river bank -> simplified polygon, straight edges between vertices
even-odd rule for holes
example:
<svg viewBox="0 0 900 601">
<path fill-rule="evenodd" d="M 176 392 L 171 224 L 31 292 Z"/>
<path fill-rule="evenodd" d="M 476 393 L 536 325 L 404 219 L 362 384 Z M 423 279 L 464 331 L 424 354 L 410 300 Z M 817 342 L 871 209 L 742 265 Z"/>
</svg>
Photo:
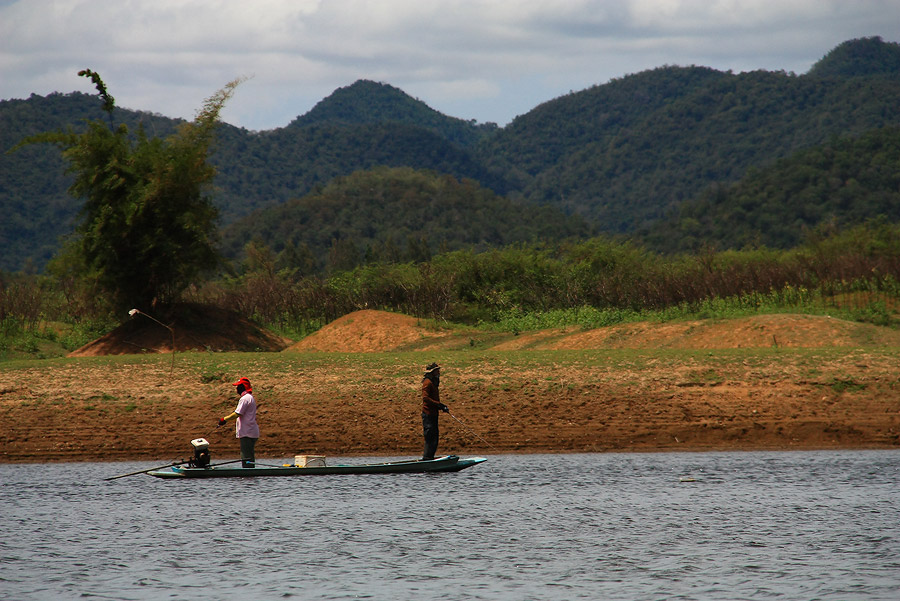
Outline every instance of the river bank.
<svg viewBox="0 0 900 601">
<path fill-rule="evenodd" d="M 453 413 L 442 417 L 440 452 L 462 454 L 626 451 L 631 452 L 730 450 L 900 449 L 900 387 L 897 349 L 813 349 L 626 350 L 349 353 L 179 353 L 173 362 L 166 354 L 84 358 L 0 365 L 0 462 L 84 461 L 141 459 L 167 461 L 190 456 L 190 439 L 207 437 L 216 460 L 236 457 L 239 451 L 232 427 L 216 428 L 216 419 L 232 411 L 236 401 L 231 384 L 239 375 L 251 378 L 258 401 L 262 435 L 257 447 L 258 457 L 283 458 L 298 454 L 415 456 L 422 451 L 418 393 L 422 367 L 433 359 L 444 365 L 440 394 Z"/>
</svg>

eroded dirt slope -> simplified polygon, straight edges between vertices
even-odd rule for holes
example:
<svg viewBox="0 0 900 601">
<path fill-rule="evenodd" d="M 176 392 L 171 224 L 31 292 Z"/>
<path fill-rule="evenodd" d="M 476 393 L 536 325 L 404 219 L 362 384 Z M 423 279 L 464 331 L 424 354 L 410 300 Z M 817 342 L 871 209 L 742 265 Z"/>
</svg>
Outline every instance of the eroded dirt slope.
<svg viewBox="0 0 900 601">
<path fill-rule="evenodd" d="M 459 421 L 444 415 L 440 451 L 461 453 L 856 448 L 899 448 L 900 440 L 900 350 L 894 330 L 807 316 L 765 316 L 732 321 L 667 324 L 628 324 L 600 330 L 560 330 L 509 336 L 468 353 L 452 350 L 470 345 L 474 333 L 430 328 L 407 316 L 365 311 L 344 317 L 288 352 L 253 354 L 178 353 L 174 362 L 142 359 L 107 361 L 88 359 L 13 367 L 0 363 L 0 461 L 131 459 L 171 460 L 187 456 L 191 438 L 209 437 L 216 458 L 233 458 L 238 452 L 232 429 L 216 429 L 214 420 L 234 409 L 232 380 L 241 375 L 251 376 L 260 405 L 262 436 L 258 446 L 260 457 L 289 457 L 302 453 L 416 455 L 421 449 L 418 389 L 424 364 L 436 359 L 444 365 L 442 395 Z M 513 349 L 551 350 L 539 357 Z M 300 351 L 313 349 L 339 352 L 334 356 Z M 401 354 L 385 351 L 427 349 Z"/>
</svg>

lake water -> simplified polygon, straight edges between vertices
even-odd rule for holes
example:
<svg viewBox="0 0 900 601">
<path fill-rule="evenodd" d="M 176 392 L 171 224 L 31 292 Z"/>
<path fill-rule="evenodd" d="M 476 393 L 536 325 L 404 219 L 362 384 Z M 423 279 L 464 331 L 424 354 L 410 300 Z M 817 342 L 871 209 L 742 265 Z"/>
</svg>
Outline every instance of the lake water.
<svg viewBox="0 0 900 601">
<path fill-rule="evenodd" d="M 488 462 L 459 473 L 174 481 L 142 475 L 106 482 L 102 478 L 154 466 L 143 462 L 39 465 L 0 465 L 0 598 L 7 600 L 90 599 L 357 599 L 402 600 L 745 599 L 900 600 L 900 452 L 855 452 L 519 455 L 489 456 Z"/>
</svg>

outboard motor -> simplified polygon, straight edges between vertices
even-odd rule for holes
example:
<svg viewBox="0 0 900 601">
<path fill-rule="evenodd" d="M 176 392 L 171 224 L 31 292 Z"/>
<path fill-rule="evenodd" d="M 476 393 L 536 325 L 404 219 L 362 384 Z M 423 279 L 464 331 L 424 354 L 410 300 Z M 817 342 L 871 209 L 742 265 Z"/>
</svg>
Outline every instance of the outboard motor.
<svg viewBox="0 0 900 601">
<path fill-rule="evenodd" d="M 209 466 L 211 459 L 209 448 L 209 444 L 207 440 L 203 438 L 200 438 L 190 441 L 194 451 L 194 458 L 189 461 L 189 467 L 205 468 Z"/>
</svg>

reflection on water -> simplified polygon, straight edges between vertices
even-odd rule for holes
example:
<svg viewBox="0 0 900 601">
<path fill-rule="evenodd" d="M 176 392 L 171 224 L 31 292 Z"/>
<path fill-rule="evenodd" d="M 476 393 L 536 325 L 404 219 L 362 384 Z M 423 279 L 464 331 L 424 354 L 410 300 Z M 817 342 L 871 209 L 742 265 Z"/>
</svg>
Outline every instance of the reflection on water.
<svg viewBox="0 0 900 601">
<path fill-rule="evenodd" d="M 900 452 L 863 452 L 542 455 L 490 456 L 488 462 L 460 473 L 165 481 L 142 475 L 106 482 L 102 478 L 148 467 L 150 463 L 0 465 L 0 501 L 5 533 L 0 539 L 0 597 L 7 599 L 341 599 L 683 599 L 897 599 L 900 588 Z"/>
</svg>

